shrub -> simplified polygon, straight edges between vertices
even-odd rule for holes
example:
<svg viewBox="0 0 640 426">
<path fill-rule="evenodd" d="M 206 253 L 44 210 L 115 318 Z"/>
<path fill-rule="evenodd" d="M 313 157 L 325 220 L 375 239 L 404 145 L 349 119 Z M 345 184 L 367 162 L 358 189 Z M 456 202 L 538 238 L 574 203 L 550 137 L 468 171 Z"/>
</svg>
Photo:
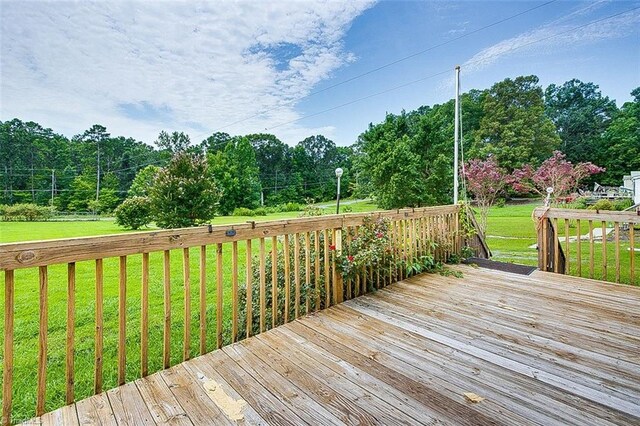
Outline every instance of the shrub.
<svg viewBox="0 0 640 426">
<path fill-rule="evenodd" d="M 576 209 L 586 209 L 588 206 L 588 198 L 586 197 L 578 197 L 574 202 L 572 207 Z"/>
<path fill-rule="evenodd" d="M 347 206 L 344 206 L 342 210 L 344 214 L 345 213 L 349 213 L 353 212 L 353 208 L 349 205 L 345 205 Z"/>
<path fill-rule="evenodd" d="M 4 221 L 42 221 L 50 219 L 53 215 L 53 208 L 45 206 L 39 206 L 35 204 L 27 203 L 17 204 L 8 206 L 4 206 L 2 215 Z"/>
<path fill-rule="evenodd" d="M 618 211 L 622 211 L 634 205 L 632 198 L 626 198 L 624 199 L 618 200 L 613 203 L 614 205 L 614 209 Z"/>
<path fill-rule="evenodd" d="M 253 210 L 250 209 L 245 207 L 239 207 L 234 209 L 232 215 L 235 216 L 253 216 L 254 214 Z"/>
<path fill-rule="evenodd" d="M 147 225 L 151 222 L 151 206 L 149 198 L 147 197 L 134 196 L 126 199 L 115 209 L 115 221 L 117 225 L 130 229 L 135 230 Z"/>
<path fill-rule="evenodd" d="M 505 198 L 498 198 L 496 201 L 495 206 L 499 208 L 503 208 L 506 206 L 506 202 Z"/>
<path fill-rule="evenodd" d="M 279 211 L 284 212 L 292 212 L 301 211 L 303 207 L 302 206 L 301 204 L 294 202 L 289 202 L 281 205 L 277 207 L 279 207 Z"/>
<path fill-rule="evenodd" d="M 610 200 L 602 199 L 597 201 L 594 205 L 590 206 L 589 209 L 594 210 L 603 210 L 610 211 L 614 210 L 614 206 L 612 202 Z"/>
<path fill-rule="evenodd" d="M 265 216 L 269 213 L 268 212 L 267 208 L 261 207 L 260 207 L 253 210 L 253 215 L 256 216 Z"/>
</svg>

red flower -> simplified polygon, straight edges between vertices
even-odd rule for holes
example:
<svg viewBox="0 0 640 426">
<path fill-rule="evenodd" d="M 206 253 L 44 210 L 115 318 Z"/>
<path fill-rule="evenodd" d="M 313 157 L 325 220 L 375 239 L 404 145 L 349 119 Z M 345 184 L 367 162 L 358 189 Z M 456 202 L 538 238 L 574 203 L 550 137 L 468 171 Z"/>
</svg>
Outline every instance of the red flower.
<svg viewBox="0 0 640 426">
<path fill-rule="evenodd" d="M 379 238 L 383 238 L 384 234 L 380 232 L 378 232 L 377 234 L 376 232 L 376 237 Z"/>
<path fill-rule="evenodd" d="M 348 256 L 347 257 L 347 258 L 349 262 L 353 262 L 354 258 L 354 256 L 350 255 Z"/>
<path fill-rule="evenodd" d="M 331 245 L 330 244 L 329 249 L 333 251 L 334 250 L 336 250 L 336 246 L 335 245 Z"/>
</svg>

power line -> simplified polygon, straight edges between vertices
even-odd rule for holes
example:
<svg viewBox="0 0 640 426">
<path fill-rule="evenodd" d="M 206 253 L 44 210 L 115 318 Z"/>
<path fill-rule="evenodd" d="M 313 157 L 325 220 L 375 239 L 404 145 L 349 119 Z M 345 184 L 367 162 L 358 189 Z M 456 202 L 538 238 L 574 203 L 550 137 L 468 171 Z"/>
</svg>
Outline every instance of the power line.
<svg viewBox="0 0 640 426">
<path fill-rule="evenodd" d="M 290 105 L 292 105 L 300 101 L 330 90 L 374 73 L 418 56 L 470 36 L 477 33 L 521 16 L 556 2 L 558 0 L 552 0 L 520 12 L 482 27 L 476 29 L 459 36 L 403 57 L 387 63 L 354 76 L 342 81 L 284 103 L 276 107 L 259 112 L 218 128 L 210 133 L 214 133 L 224 129 Z M 201 136 L 208 133 L 203 133 L 195 136 Z"/>
<path fill-rule="evenodd" d="M 299 118 L 278 124 L 266 129 L 270 130 L 308 118 L 326 113 L 352 104 L 403 88 L 450 72 L 450 68 L 434 74 L 378 92 L 317 112 L 299 117 Z M 630 9 L 608 16 L 555 34 L 528 42 L 511 48 L 507 50 L 472 61 L 465 63 L 470 64 L 480 63 L 489 58 L 500 56 L 513 51 L 550 39 L 572 32 L 576 31 L 597 23 L 605 21 L 636 10 L 640 9 L 640 7 Z"/>
</svg>

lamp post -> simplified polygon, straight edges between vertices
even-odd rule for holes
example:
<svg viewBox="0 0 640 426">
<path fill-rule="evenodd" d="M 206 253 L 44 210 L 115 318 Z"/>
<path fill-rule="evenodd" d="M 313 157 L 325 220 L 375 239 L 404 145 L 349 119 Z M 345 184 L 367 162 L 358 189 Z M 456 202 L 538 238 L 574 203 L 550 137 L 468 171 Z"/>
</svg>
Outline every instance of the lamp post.
<svg viewBox="0 0 640 426">
<path fill-rule="evenodd" d="M 339 214 L 340 190 L 340 181 L 341 177 L 343 174 L 343 169 L 339 168 L 338 167 L 335 171 L 335 172 L 337 179 L 337 199 L 336 214 Z"/>
</svg>

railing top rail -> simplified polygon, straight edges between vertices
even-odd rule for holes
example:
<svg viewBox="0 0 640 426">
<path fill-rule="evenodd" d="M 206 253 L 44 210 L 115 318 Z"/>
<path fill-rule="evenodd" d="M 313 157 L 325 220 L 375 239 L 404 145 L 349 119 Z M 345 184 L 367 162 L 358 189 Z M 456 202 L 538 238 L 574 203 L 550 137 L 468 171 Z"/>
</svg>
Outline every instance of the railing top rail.
<svg viewBox="0 0 640 426">
<path fill-rule="evenodd" d="M 365 217 L 383 217 L 393 220 L 416 218 L 441 214 L 454 213 L 460 210 L 458 205 L 402 209 L 364 213 L 344 214 L 282 220 L 222 225 L 206 225 L 197 227 L 155 231 L 136 232 L 94 237 L 84 237 L 0 244 L 0 269 L 8 270 L 121 256 L 229 242 L 297 233 L 359 225 Z"/>
<path fill-rule="evenodd" d="M 572 219 L 614 222 L 624 222 L 637 224 L 640 223 L 640 216 L 637 212 L 594 210 L 568 209 L 556 208 L 549 208 L 539 207 L 534 210 L 534 215 L 538 218 L 542 217 L 564 219 Z"/>
</svg>

